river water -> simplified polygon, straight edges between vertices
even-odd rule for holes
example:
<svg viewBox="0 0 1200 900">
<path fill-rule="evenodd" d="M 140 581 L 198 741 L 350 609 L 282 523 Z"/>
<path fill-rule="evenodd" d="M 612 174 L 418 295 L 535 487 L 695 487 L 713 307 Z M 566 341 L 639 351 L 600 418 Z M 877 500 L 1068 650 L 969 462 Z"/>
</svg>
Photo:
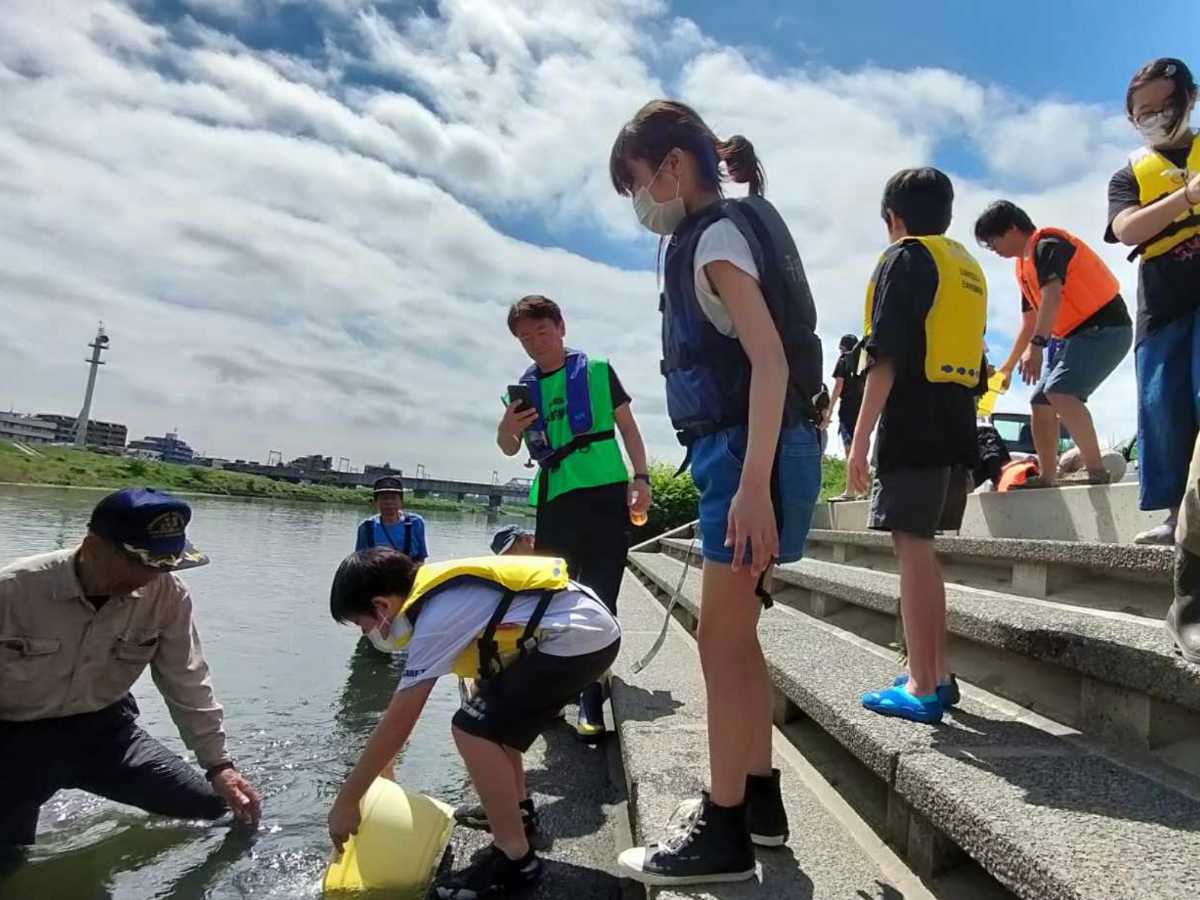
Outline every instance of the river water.
<svg viewBox="0 0 1200 900">
<path fill-rule="evenodd" d="M 190 537 L 214 561 L 208 566 L 183 573 L 194 597 L 195 615 L 220 702 L 224 705 L 232 755 L 264 796 L 264 821 L 256 835 L 229 828 L 228 820 L 212 825 L 167 820 L 76 791 L 62 791 L 42 809 L 37 843 L 27 863 L 0 883 L 2 900 L 130 900 L 214 898 L 299 898 L 320 896 L 319 883 L 330 853 L 324 817 L 337 789 L 390 698 L 399 674 L 391 661 L 361 642 L 357 630 L 333 623 L 328 611 L 328 588 L 337 562 L 353 548 L 356 525 L 368 511 L 357 507 L 194 497 Z M 93 491 L 0 486 L 0 566 L 21 556 L 72 545 L 83 535 L 90 510 L 102 494 Z M 449 720 L 459 701 L 454 679 L 442 679 L 397 767 L 398 782 L 454 804 L 463 796 L 466 775 L 449 736 Z M 490 534 L 506 520 L 480 513 L 425 512 L 431 560 L 487 553 Z M 181 754 L 187 754 L 147 673 L 134 688 L 144 728 Z"/>
</svg>

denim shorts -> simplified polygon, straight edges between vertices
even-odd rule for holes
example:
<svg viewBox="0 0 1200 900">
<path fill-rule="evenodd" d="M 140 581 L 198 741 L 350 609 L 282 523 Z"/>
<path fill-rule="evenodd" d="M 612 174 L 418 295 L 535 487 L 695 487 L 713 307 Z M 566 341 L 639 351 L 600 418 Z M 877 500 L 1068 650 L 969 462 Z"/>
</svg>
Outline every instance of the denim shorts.
<svg viewBox="0 0 1200 900">
<path fill-rule="evenodd" d="M 1037 405 L 1049 404 L 1046 393 L 1064 394 L 1085 401 L 1117 367 L 1126 355 L 1132 343 L 1132 328 L 1129 324 L 1085 328 L 1071 334 L 1053 356 L 1035 389 L 1030 403 Z"/>
<path fill-rule="evenodd" d="M 740 483 L 749 430 L 744 425 L 720 431 L 697 440 L 692 447 L 691 474 L 700 493 L 699 512 L 703 558 L 709 561 L 728 564 L 733 561 L 733 549 L 725 546 L 730 505 Z M 802 557 L 821 483 L 821 455 L 817 430 L 809 423 L 800 423 L 782 431 L 779 438 L 777 519 L 781 522 L 779 562 L 794 562 Z"/>
</svg>

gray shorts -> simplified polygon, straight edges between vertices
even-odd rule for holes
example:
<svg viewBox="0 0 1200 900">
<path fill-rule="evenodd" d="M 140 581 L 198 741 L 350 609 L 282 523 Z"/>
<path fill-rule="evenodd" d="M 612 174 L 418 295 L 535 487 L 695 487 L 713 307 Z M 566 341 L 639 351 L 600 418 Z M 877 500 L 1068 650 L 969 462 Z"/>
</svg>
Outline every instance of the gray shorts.
<svg viewBox="0 0 1200 900">
<path fill-rule="evenodd" d="M 1036 386 L 1030 402 L 1035 405 L 1049 404 L 1046 393 L 1069 395 L 1085 402 L 1090 396 L 1117 367 L 1126 355 L 1132 343 L 1132 328 L 1128 324 L 1087 328 L 1074 333 L 1066 339 Z"/>
<path fill-rule="evenodd" d="M 881 472 L 873 484 L 869 521 L 869 527 L 874 530 L 899 532 L 932 539 L 937 531 L 958 530 L 962 524 L 971 475 L 967 467 L 946 467 L 903 468 Z"/>
</svg>

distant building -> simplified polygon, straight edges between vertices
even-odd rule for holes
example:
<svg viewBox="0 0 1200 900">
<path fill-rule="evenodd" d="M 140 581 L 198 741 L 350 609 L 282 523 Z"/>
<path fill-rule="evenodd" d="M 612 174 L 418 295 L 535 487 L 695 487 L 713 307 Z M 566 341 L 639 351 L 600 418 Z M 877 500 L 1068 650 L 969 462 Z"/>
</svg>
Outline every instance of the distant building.
<svg viewBox="0 0 1200 900">
<path fill-rule="evenodd" d="M 332 457 L 324 456 L 317 454 L 301 457 L 292 460 L 287 463 L 287 466 L 306 472 L 326 472 L 332 470 Z"/>
<path fill-rule="evenodd" d="M 120 450 L 126 446 L 127 430 L 126 425 L 89 419 L 87 426 L 86 441 L 87 446 Z M 37 418 L 55 424 L 55 442 L 74 443 L 77 417 L 43 413 L 37 414 Z"/>
<path fill-rule="evenodd" d="M 169 432 L 162 436 L 146 436 L 143 440 L 130 442 L 129 451 L 146 451 L 159 454 L 156 458 L 160 458 L 164 461 L 178 463 L 192 463 L 194 456 L 194 451 L 188 444 L 180 439 L 176 433 Z"/>
<path fill-rule="evenodd" d="M 383 465 L 365 465 L 363 475 L 370 476 L 381 477 L 387 475 L 393 475 L 402 476 L 402 470 L 391 468 L 390 463 L 385 462 Z"/>
<path fill-rule="evenodd" d="M 532 487 L 532 479 L 523 477 L 513 477 L 508 480 L 505 486 L 511 488 L 517 488 L 522 489 Z"/>
<path fill-rule="evenodd" d="M 56 441 L 57 429 L 55 425 L 35 416 L 20 414 L 11 412 L 0 412 L 0 440 L 10 440 L 29 444 L 50 443 Z"/>
</svg>

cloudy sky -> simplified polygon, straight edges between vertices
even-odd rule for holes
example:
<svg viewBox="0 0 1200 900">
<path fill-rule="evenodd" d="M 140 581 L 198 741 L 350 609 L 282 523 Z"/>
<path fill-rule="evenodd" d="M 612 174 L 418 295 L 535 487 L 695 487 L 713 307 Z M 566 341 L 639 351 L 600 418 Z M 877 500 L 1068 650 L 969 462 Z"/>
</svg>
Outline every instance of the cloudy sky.
<svg viewBox="0 0 1200 900">
<path fill-rule="evenodd" d="M 1123 87 L 1141 61 L 1194 48 L 1198 14 L 1191 0 L 1161 0 L 1148 27 L 1123 4 L 1079 1 L 927 4 L 802 2 L 676 3 L 648 0 L 447 0 L 423 3 L 346 0 L 2 0 L 0 12 L 0 408 L 77 413 L 86 373 L 81 360 L 99 319 L 113 336 L 93 415 L 127 423 L 136 436 L 173 428 L 204 453 L 251 458 L 316 452 L 466 478 L 524 473 L 492 445 L 501 391 L 526 365 L 503 320 L 507 304 L 527 293 L 547 293 L 565 307 L 571 341 L 615 361 L 655 456 L 677 458 L 658 374 L 654 244 L 607 182 L 607 155 L 617 129 L 645 100 L 669 94 L 695 105 L 720 135 L 747 134 L 766 163 L 769 195 L 792 227 L 816 296 L 828 364 L 838 335 L 860 329 L 864 283 L 886 238 L 877 213 L 881 185 L 899 167 L 933 163 L 949 171 L 958 190 L 953 235 L 966 242 L 977 211 L 999 195 L 1017 200 L 1038 222 L 1066 227 L 1099 245 L 1105 221 L 1105 183 L 1137 143 L 1123 116 Z M 1010 268 L 980 250 L 993 289 L 989 344 L 1002 359 L 1020 314 Z M 1131 359 L 1092 404 L 1103 436 L 1125 436 L 1136 421 Z M 1112 248 L 1104 251 L 1133 300 L 1136 271 Z M 1023 409 L 1026 393 L 1014 390 L 1000 408 Z"/>
</svg>

